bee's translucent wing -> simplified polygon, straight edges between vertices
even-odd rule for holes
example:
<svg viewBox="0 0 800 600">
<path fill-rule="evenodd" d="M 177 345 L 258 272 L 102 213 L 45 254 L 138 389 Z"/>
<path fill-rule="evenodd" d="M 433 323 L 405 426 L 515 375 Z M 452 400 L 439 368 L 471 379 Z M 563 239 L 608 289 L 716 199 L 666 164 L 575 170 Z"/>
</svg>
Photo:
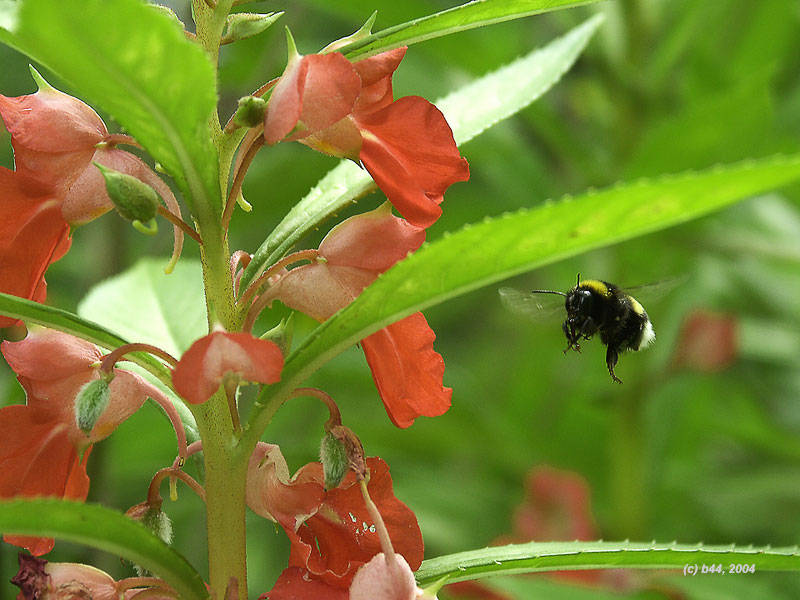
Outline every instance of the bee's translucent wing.
<svg viewBox="0 0 800 600">
<path fill-rule="evenodd" d="M 685 276 L 678 276 L 642 285 L 621 288 L 624 293 L 632 296 L 640 302 L 658 301 L 665 296 L 684 283 L 689 278 Z"/>
<path fill-rule="evenodd" d="M 498 290 L 502 304 L 509 311 L 526 317 L 534 321 L 543 321 L 552 320 L 564 314 L 564 297 L 556 294 L 539 294 L 521 291 L 513 288 L 503 287 Z"/>
</svg>

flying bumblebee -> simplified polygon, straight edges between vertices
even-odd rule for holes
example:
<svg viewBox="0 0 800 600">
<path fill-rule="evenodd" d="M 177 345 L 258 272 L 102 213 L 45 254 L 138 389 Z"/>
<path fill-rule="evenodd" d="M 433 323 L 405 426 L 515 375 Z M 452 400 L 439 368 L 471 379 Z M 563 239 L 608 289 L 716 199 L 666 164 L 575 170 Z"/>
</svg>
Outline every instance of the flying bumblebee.
<svg viewBox="0 0 800 600">
<path fill-rule="evenodd" d="M 552 290 L 534 290 L 528 295 L 511 288 L 503 288 L 499 290 L 503 304 L 512 311 L 530 316 L 542 310 L 543 306 L 536 300 L 535 294 L 553 294 L 565 297 L 566 318 L 562 326 L 568 344 L 563 353 L 571 349 L 580 352 L 580 339 L 587 340 L 599 332 L 601 341 L 607 348 L 606 361 L 609 372 L 614 382 L 623 383 L 614 373 L 620 354 L 628 350 L 637 351 L 647 347 L 655 340 L 655 334 L 650 320 L 644 308 L 636 299 L 614 284 L 600 280 L 581 280 L 579 273 L 576 285 L 566 293 Z"/>
</svg>

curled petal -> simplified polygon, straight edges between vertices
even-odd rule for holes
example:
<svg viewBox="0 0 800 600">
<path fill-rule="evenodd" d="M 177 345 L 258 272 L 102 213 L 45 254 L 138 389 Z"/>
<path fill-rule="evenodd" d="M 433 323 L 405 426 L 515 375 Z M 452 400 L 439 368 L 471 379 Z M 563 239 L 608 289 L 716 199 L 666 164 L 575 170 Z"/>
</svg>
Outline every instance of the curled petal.
<svg viewBox="0 0 800 600">
<path fill-rule="evenodd" d="M 392 76 L 406 53 L 407 47 L 401 47 L 358 61 L 353 65 L 361 80 L 362 89 L 353 111 L 356 114 L 365 114 L 388 106 L 393 101 Z"/>
<path fill-rule="evenodd" d="M 40 302 L 44 300 L 46 292 L 44 275 L 49 265 L 61 258 L 70 245 L 69 226 L 62 217 L 58 200 L 54 197 L 52 188 L 18 173 L 0 167 L 0 266 L 0 291 Z M 0 316 L 0 327 L 6 327 L 15 323 L 15 319 Z"/>
<path fill-rule="evenodd" d="M 409 96 L 400 99 L 380 110 L 355 117 L 363 138 L 360 159 L 386 196 L 408 221 L 417 227 L 427 227 L 433 224 L 441 214 L 440 204 L 446 189 L 452 184 L 469 178 L 468 162 L 460 156 L 450 128 L 441 112 L 433 105 L 421 97 Z"/>
<path fill-rule="evenodd" d="M 325 495 L 323 485 L 315 481 L 299 481 L 290 478 L 287 464 L 278 446 L 260 442 L 251 456 L 248 471 L 246 498 L 248 506 L 257 514 L 280 524 L 287 531 L 295 532 L 305 520 L 317 511 Z"/>
<path fill-rule="evenodd" d="M 283 367 L 283 356 L 279 348 L 271 341 L 258 339 L 246 333 L 233 333 L 217 331 L 195 341 L 182 357 L 173 372 L 173 382 L 178 393 L 191 403 L 198 404 L 205 402 L 217 391 L 227 373 L 233 373 L 248 381 L 271 384 L 280 380 L 280 372 Z"/>
<path fill-rule="evenodd" d="M 293 58 L 272 93 L 265 117 L 264 138 L 268 144 L 274 144 L 288 136 L 295 129 L 299 129 L 290 139 L 297 139 L 328 127 L 347 116 L 351 111 L 360 91 L 360 80 L 351 63 L 338 52 L 324 55 L 311 55 Z"/>
<path fill-rule="evenodd" d="M 416 313 L 383 329 L 364 339 L 361 343 L 374 380 L 390 419 L 397 426 L 403 428 L 410 427 L 418 416 L 438 416 L 445 413 L 451 405 L 452 389 L 443 387 L 444 362 L 441 356 L 433 350 L 434 335 L 422 313 Z"/>
</svg>

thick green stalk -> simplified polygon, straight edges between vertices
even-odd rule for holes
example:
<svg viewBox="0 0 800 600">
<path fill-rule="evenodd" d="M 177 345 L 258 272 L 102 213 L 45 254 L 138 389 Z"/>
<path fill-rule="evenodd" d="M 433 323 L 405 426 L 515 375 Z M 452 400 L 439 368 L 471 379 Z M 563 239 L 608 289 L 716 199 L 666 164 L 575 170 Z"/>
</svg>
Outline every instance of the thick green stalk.
<svg viewBox="0 0 800 600">
<path fill-rule="evenodd" d="M 248 459 L 237 448 L 237 438 L 224 391 L 218 391 L 211 399 L 193 410 L 203 443 L 205 466 L 206 511 L 210 584 L 215 600 L 225 599 L 226 590 L 233 580 L 237 582 L 239 600 L 247 600 L 246 553 L 245 488 Z M 230 256 L 227 235 L 221 224 L 222 207 L 194 198 L 193 215 L 202 238 L 201 255 L 206 298 L 210 328 L 217 324 L 232 332 L 241 329 L 241 318 L 236 312 L 233 284 L 229 266 Z M 216 7 L 212 9 L 202 0 L 193 0 L 192 5 L 198 40 L 216 68 L 218 61 L 220 39 L 233 0 L 217 0 Z M 218 116 L 214 114 L 209 123 L 209 130 L 219 155 L 224 157 L 219 166 L 222 198 L 226 197 L 227 175 L 230 169 L 230 152 L 222 152 L 223 138 Z"/>
</svg>

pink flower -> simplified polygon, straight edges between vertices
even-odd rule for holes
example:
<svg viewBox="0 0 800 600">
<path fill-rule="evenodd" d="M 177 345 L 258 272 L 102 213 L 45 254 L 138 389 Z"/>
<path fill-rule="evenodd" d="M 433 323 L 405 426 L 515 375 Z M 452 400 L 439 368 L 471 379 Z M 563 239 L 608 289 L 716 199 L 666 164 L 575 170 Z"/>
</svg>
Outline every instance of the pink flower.
<svg viewBox="0 0 800 600">
<path fill-rule="evenodd" d="M 258 339 L 246 333 L 233 333 L 216 331 L 194 342 L 190 348 L 186 351 L 173 372 L 173 381 L 176 391 L 189 402 L 196 404 L 204 403 L 218 390 L 227 374 L 231 374 L 244 380 L 268 384 L 279 381 L 284 360 L 280 349 L 271 341 Z"/>
<path fill-rule="evenodd" d="M 70 227 L 84 224 L 111 210 L 113 205 L 106 192 L 104 180 L 92 162 L 97 162 L 138 178 L 157 190 L 173 212 L 179 211 L 169 188 L 137 156 L 102 143 L 109 139 L 108 131 L 99 116 L 86 104 L 53 88 L 36 74 L 39 91 L 31 95 L 16 97 L 0 96 L 0 114 L 11 136 L 15 160 L 15 172 L 0 167 L 0 291 L 39 302 L 44 301 L 46 294 L 45 272 L 50 265 L 62 257 L 70 247 Z M 0 316 L 0 328 L 15 324 L 15 319 Z M 183 233 L 176 227 L 176 247 L 182 245 Z"/>
<path fill-rule="evenodd" d="M 325 491 L 322 464 L 308 463 L 290 478 L 284 461 L 277 446 L 259 444 L 250 461 L 247 496 L 248 504 L 254 511 L 279 523 L 291 541 L 289 565 L 273 589 L 263 596 L 272 600 L 287 598 L 314 598 L 313 593 L 329 588 L 346 591 L 358 569 L 381 551 L 378 535 L 371 523 L 355 474 L 350 471 L 338 488 Z M 371 457 L 366 460 L 370 471 L 368 490 L 386 524 L 395 549 L 415 568 L 419 567 L 423 554 L 422 538 L 415 516 L 408 507 L 394 496 L 388 466 L 380 458 Z"/>
<path fill-rule="evenodd" d="M 402 556 L 396 554 L 392 561 L 388 561 L 384 553 L 379 553 L 359 569 L 352 581 L 349 592 L 349 600 L 416 600 L 423 592 L 417 585 L 411 568 Z"/>
<path fill-rule="evenodd" d="M 102 357 L 100 350 L 90 343 L 57 331 L 36 329 L 20 342 L 3 342 L 0 349 L 26 392 L 27 404 L 0 408 L 0 428 L 4 433 L 4 442 L 0 447 L 0 464 L 4 465 L 0 477 L 0 498 L 48 496 L 84 500 L 88 494 L 89 480 L 86 474 L 86 462 L 92 445 L 110 435 L 118 425 L 135 412 L 148 397 L 159 397 L 161 392 L 138 375 L 121 369 L 114 369 L 115 378 L 109 383 L 110 399 L 108 406 L 87 435 L 77 427 L 75 413 L 75 398 L 84 385 L 100 377 L 96 364 Z M 39 555 L 51 551 L 53 544 L 51 539 L 16 536 L 5 536 L 6 541 L 28 548 L 31 553 Z"/>
<path fill-rule="evenodd" d="M 319 254 L 324 260 L 293 269 L 277 280 L 269 293 L 290 307 L 323 321 L 351 302 L 381 273 L 421 245 L 426 232 L 393 215 L 388 204 L 373 211 L 347 219 L 332 229 L 319 246 Z M 439 416 L 450 407 L 452 390 L 443 387 L 444 363 L 441 356 L 432 349 L 435 336 L 421 313 L 416 313 L 383 329 L 360 342 L 390 420 L 399 427 L 409 427 L 418 416 Z"/>
<path fill-rule="evenodd" d="M 468 162 L 460 156 L 450 128 L 441 112 L 424 98 L 412 96 L 393 101 L 391 77 L 405 54 L 406 48 L 399 48 L 351 64 L 341 53 L 291 57 L 285 71 L 272 93 L 265 117 L 264 138 L 270 145 L 282 140 L 297 140 L 321 152 L 361 162 L 390 201 L 413 224 L 420 227 L 430 226 L 442 213 L 440 205 L 447 187 L 456 182 L 468 180 L 469 174 Z"/>
</svg>

